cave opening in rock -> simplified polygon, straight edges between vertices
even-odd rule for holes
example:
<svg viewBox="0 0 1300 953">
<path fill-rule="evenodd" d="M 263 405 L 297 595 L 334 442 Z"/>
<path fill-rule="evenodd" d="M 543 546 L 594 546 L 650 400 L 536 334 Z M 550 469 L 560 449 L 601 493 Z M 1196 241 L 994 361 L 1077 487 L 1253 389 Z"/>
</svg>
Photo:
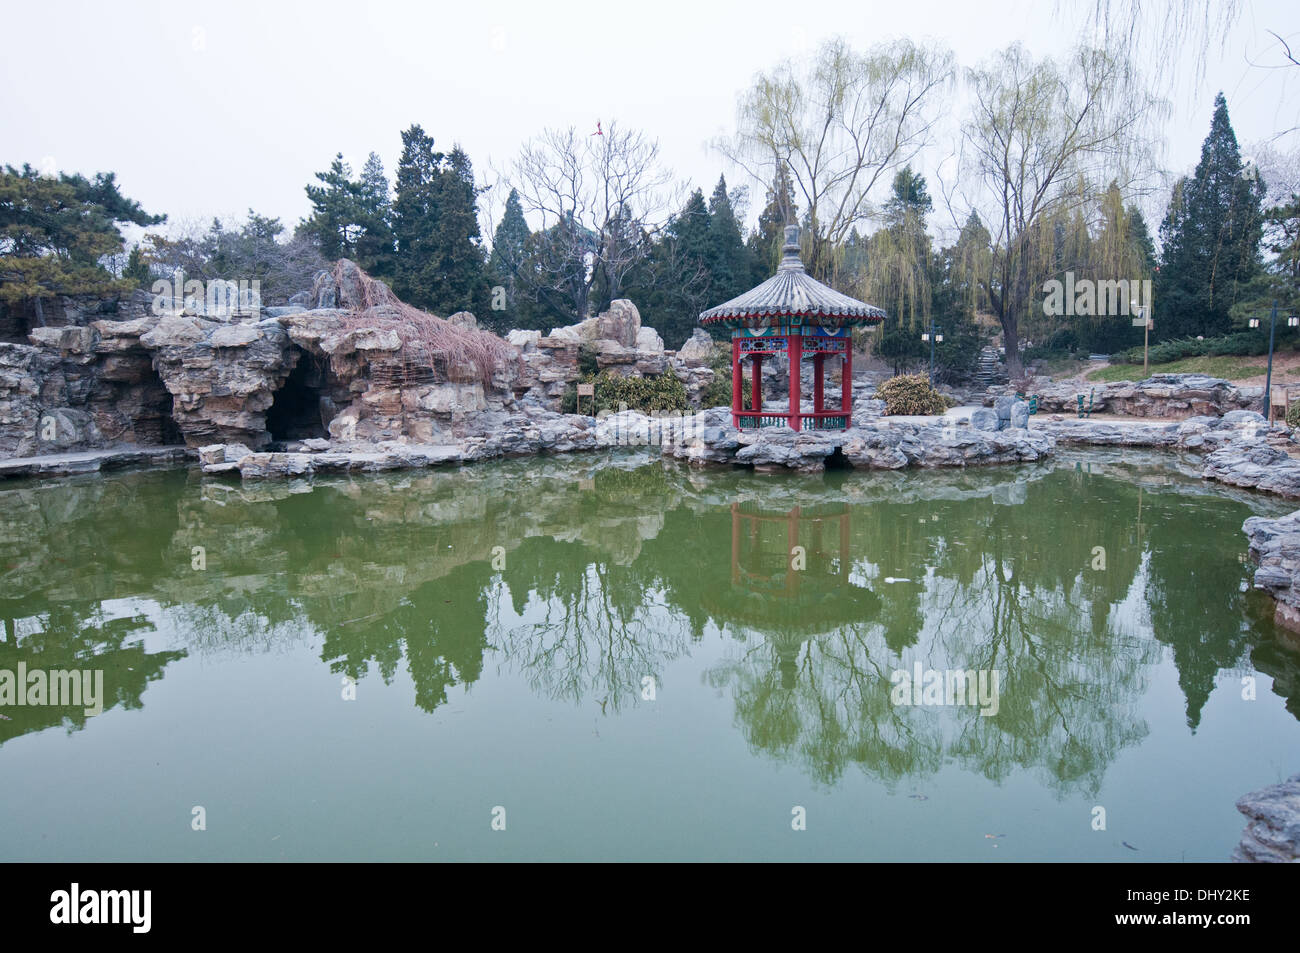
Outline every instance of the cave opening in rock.
<svg viewBox="0 0 1300 953">
<path fill-rule="evenodd" d="M 174 417 L 174 400 L 156 369 L 150 364 L 144 380 L 144 391 L 141 402 L 142 414 L 136 426 L 136 440 L 143 443 L 156 443 L 163 446 L 179 446 L 185 444 L 184 436 Z"/>
<path fill-rule="evenodd" d="M 267 428 L 274 443 L 328 437 L 323 406 L 323 388 L 326 382 L 324 369 L 312 354 L 302 353 L 297 364 L 284 383 L 275 393 L 266 417 Z"/>
<path fill-rule="evenodd" d="M 852 465 L 845 456 L 841 447 L 837 446 L 833 451 L 825 460 L 825 470 L 845 470 L 852 469 Z"/>
</svg>

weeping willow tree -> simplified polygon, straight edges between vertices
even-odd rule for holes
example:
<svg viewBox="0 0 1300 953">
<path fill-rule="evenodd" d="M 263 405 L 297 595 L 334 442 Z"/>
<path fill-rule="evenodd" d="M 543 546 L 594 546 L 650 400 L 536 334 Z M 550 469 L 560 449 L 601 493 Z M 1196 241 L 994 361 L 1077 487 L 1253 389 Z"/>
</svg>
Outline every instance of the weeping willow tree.
<svg viewBox="0 0 1300 953">
<path fill-rule="evenodd" d="M 1021 372 L 1020 329 L 1031 309 L 1038 306 L 1042 283 L 1049 276 L 1057 239 L 1054 223 L 1075 210 L 1095 206 L 1110 181 L 1131 195 L 1149 187 L 1153 158 L 1153 123 L 1163 116 L 1166 105 L 1149 91 L 1137 69 L 1124 57 L 1109 51 L 1079 48 L 1065 61 L 1037 60 L 1023 47 L 1015 43 L 966 75 L 974 106 L 962 129 L 969 159 L 967 170 L 981 191 L 976 203 L 991 226 L 994 252 L 984 283 L 992 311 L 1001 325 L 1009 370 L 1014 377 Z"/>
<path fill-rule="evenodd" d="M 1220 53 L 1226 49 L 1230 30 L 1238 22 L 1246 6 L 1244 0 L 1178 0 L 1174 2 L 1154 2 L 1150 0 L 1095 0 L 1085 14 L 1085 26 L 1093 30 L 1099 42 L 1109 47 L 1122 47 L 1143 58 L 1164 63 L 1190 60 L 1198 81 L 1204 77 L 1209 55 L 1217 47 Z M 1176 70 L 1162 70 L 1160 81 L 1171 86 L 1176 80 Z M 1058 1 L 1058 11 L 1067 14 L 1078 11 L 1077 5 L 1067 8 Z"/>
<path fill-rule="evenodd" d="M 928 325 L 932 316 L 933 289 L 932 244 L 926 226 L 926 217 L 933 207 L 924 178 L 905 166 L 894 178 L 891 197 L 884 207 L 884 226 L 866 241 L 863 266 L 840 284 L 852 287 L 852 293 L 885 309 L 888 316 L 881 329 L 877 353 L 893 361 L 895 372 L 905 369 L 910 360 L 923 356 L 921 329 Z"/>
<path fill-rule="evenodd" d="M 1043 266 L 1046 279 L 1060 282 L 1065 289 L 1082 288 L 1089 282 L 1096 295 L 1088 295 L 1085 303 L 1073 301 L 1065 313 L 1050 312 L 1047 306 L 1030 308 L 1024 328 L 1035 344 L 1052 351 L 1098 350 L 1111 353 L 1141 342 L 1141 334 L 1132 328 L 1133 302 L 1143 302 L 1142 283 L 1153 278 L 1155 263 L 1154 247 L 1143 216 L 1133 203 L 1127 204 L 1117 182 L 1113 181 L 1091 206 L 1067 206 L 1050 216 L 1041 230 L 1044 241 L 1030 248 L 1048 254 Z"/>
<path fill-rule="evenodd" d="M 824 43 L 811 59 L 787 61 L 769 73 L 760 73 L 740 98 L 736 136 L 714 142 L 721 152 L 761 183 L 774 182 L 776 169 L 786 168 L 804 211 L 805 264 L 810 274 L 825 282 L 831 275 L 835 249 L 845 244 L 851 232 L 877 214 L 869 196 L 891 173 L 908 164 L 927 144 L 954 75 L 954 56 L 946 49 L 900 40 L 858 52 L 839 37 Z"/>
</svg>

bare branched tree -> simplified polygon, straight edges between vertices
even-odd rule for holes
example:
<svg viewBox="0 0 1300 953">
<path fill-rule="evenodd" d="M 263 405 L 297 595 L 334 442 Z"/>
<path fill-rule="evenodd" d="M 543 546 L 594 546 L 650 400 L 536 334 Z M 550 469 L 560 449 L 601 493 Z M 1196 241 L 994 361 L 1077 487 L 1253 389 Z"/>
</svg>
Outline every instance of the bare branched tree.
<svg viewBox="0 0 1300 953">
<path fill-rule="evenodd" d="M 785 62 L 769 73 L 761 73 L 739 99 L 737 135 L 715 142 L 715 147 L 766 188 L 775 180 L 777 168 L 785 167 L 801 197 L 807 225 L 806 261 L 812 274 L 826 278 L 834 248 L 843 243 L 852 229 L 875 216 L 872 196 L 878 184 L 887 183 L 893 171 L 909 162 L 928 144 L 942 104 L 942 93 L 954 81 L 954 57 L 947 49 L 900 40 L 857 53 L 841 38 L 826 42 L 810 60 Z"/>
<path fill-rule="evenodd" d="M 563 302 L 577 320 L 587 317 L 597 285 L 604 299 L 616 298 L 629 271 L 649 253 L 649 242 L 668 222 L 682 195 L 673 186 L 672 172 L 661 164 L 659 143 L 636 130 L 625 130 L 613 121 L 598 134 L 581 134 L 572 127 L 564 130 L 548 129 L 525 144 L 505 178 L 503 193 L 517 188 L 525 215 L 541 226 L 537 239 L 545 245 L 544 254 L 530 256 L 531 265 L 520 278 L 528 289 L 546 300 Z"/>
</svg>

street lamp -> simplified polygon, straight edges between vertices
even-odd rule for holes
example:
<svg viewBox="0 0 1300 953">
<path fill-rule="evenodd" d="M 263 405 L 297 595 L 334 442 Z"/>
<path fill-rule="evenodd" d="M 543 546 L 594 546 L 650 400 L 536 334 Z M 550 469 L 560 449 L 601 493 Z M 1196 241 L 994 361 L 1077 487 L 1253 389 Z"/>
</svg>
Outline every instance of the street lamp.
<svg viewBox="0 0 1300 953">
<path fill-rule="evenodd" d="M 1148 375 L 1149 339 L 1149 332 L 1153 324 L 1152 320 L 1147 308 L 1140 306 L 1135 300 L 1130 303 L 1137 316 L 1132 321 L 1133 327 L 1144 327 L 1144 376 Z"/>
<path fill-rule="evenodd" d="M 934 323 L 932 317 L 929 331 L 922 333 L 921 338 L 923 342 L 928 341 L 931 346 L 929 380 L 932 389 L 934 386 L 934 376 L 935 344 L 943 342 L 943 336 L 939 329 Z"/>
</svg>

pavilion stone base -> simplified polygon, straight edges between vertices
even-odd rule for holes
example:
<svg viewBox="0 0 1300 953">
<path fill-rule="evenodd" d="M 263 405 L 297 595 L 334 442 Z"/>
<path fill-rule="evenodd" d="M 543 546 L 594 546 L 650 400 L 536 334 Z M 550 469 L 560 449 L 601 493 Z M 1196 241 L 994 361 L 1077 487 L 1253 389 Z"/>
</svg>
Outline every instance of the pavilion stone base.
<svg viewBox="0 0 1300 953">
<path fill-rule="evenodd" d="M 659 427 L 655 433 L 665 455 L 694 464 L 731 464 L 752 466 L 757 470 L 793 470 L 816 473 L 829 465 L 845 465 L 856 469 L 895 470 L 911 467 L 962 467 L 988 464 L 1037 462 L 1054 452 L 1055 442 L 1051 435 L 1035 430 L 1016 428 L 999 431 L 984 431 L 935 417 L 933 423 L 891 421 L 883 418 L 839 431 L 799 432 L 787 427 L 767 427 L 757 430 L 741 430 L 729 425 L 729 411 L 718 408 Z"/>
</svg>

